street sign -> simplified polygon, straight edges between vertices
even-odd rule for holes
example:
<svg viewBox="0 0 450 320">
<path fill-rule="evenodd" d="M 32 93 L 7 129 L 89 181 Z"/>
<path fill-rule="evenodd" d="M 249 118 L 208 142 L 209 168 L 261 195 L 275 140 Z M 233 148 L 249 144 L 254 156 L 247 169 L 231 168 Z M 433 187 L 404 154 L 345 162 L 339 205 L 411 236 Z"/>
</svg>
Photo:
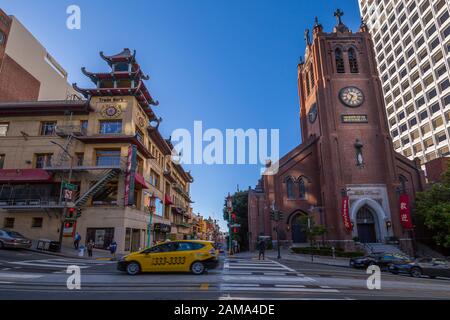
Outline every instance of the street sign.
<svg viewBox="0 0 450 320">
<path fill-rule="evenodd" d="M 73 191 L 68 189 L 65 189 L 64 192 L 64 199 L 68 200 L 72 200 L 73 198 Z"/>
<path fill-rule="evenodd" d="M 241 224 L 234 224 L 229 226 L 232 228 L 240 228 L 241 226 Z"/>
<path fill-rule="evenodd" d="M 76 185 L 65 182 L 63 182 L 63 188 L 69 190 L 73 191 L 77 191 L 78 190 L 78 186 Z"/>
</svg>

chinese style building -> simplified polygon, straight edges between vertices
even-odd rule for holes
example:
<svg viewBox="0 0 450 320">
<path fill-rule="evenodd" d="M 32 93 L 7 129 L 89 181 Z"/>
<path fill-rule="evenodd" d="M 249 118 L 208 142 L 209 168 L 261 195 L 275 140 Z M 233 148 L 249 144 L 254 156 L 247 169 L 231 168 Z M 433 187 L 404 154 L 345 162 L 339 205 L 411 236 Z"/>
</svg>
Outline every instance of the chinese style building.
<svg viewBox="0 0 450 320">
<path fill-rule="evenodd" d="M 127 49 L 114 56 L 99 55 L 109 64 L 110 72 L 94 73 L 81 69 L 93 82 L 96 88 L 83 89 L 74 84 L 74 88 L 88 100 L 78 101 L 12 102 L 0 102 L 0 225 L 19 232 L 32 239 L 47 239 L 58 241 L 60 235 L 64 235 L 64 244 L 71 244 L 74 232 L 79 232 L 84 242 L 93 239 L 97 248 L 106 249 L 113 239 L 118 243 L 118 252 L 124 253 L 136 251 L 155 241 L 186 238 L 192 233 L 190 187 L 193 177 L 171 159 L 173 146 L 169 140 L 164 139 L 159 131 L 161 119 L 157 119 L 153 107 L 159 105 L 152 97 L 144 82 L 148 77 L 144 75 L 136 59 L 136 53 Z"/>
<path fill-rule="evenodd" d="M 371 244 L 398 241 L 404 251 L 411 253 L 413 247 L 414 225 L 410 207 L 417 192 L 424 188 L 424 177 L 418 161 L 412 161 L 394 151 L 385 112 L 383 93 L 377 70 L 372 41 L 366 25 L 362 24 L 359 31 L 352 33 L 341 20 L 342 13 L 339 9 L 336 13 L 337 24 L 332 33 L 326 33 L 316 18 L 311 39 L 308 29 L 305 35 L 306 45 L 305 60 L 298 65 L 298 83 L 300 103 L 300 120 L 303 142 L 279 160 L 279 170 L 274 174 L 263 175 L 256 188 L 249 192 L 249 229 L 252 249 L 260 236 L 277 238 L 273 227 L 278 226 L 280 242 L 298 244 L 307 243 L 304 217 L 310 217 L 315 223 L 326 226 L 328 232 L 323 239 L 328 245 L 350 250 L 355 250 L 355 243 Z M 271 214 L 274 210 L 283 213 L 282 218 L 278 223 L 271 221 Z"/>
</svg>

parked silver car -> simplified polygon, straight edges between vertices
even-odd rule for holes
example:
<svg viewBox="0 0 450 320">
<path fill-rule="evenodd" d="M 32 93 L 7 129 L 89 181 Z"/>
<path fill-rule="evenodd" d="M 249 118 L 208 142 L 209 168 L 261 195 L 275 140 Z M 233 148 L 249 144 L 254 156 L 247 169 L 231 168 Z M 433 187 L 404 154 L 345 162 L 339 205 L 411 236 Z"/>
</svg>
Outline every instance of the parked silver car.
<svg viewBox="0 0 450 320">
<path fill-rule="evenodd" d="M 10 230 L 0 229 L 0 249 L 7 248 L 12 248 L 21 249 L 30 248 L 32 245 L 32 241 L 28 239 L 19 233 Z"/>
</svg>

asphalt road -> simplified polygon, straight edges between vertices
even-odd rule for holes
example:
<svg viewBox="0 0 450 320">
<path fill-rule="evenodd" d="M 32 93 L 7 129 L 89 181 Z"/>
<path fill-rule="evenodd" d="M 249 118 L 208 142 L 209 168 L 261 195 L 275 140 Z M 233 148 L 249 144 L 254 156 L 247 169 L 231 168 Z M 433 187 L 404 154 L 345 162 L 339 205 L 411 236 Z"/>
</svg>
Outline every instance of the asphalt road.
<svg viewBox="0 0 450 320">
<path fill-rule="evenodd" d="M 303 262 L 266 260 L 258 262 L 254 257 L 234 258 L 221 257 L 221 264 L 219 268 L 201 276 L 196 276 L 189 274 L 144 274 L 132 277 L 117 271 L 115 262 L 105 261 L 72 259 L 25 251 L 0 250 L 0 300 L 19 299 L 74 299 L 103 300 L 125 299 L 140 300 L 193 300 L 201 299 L 214 300 L 311 300 L 334 299 L 340 300 L 397 299 L 450 299 L 450 279 L 416 279 L 403 275 L 392 275 L 388 273 L 381 273 L 381 290 L 368 290 L 367 285 L 368 276 L 365 271 Z M 78 265 L 81 269 L 81 290 L 69 290 L 66 285 L 69 275 L 66 271 L 69 265 Z"/>
</svg>

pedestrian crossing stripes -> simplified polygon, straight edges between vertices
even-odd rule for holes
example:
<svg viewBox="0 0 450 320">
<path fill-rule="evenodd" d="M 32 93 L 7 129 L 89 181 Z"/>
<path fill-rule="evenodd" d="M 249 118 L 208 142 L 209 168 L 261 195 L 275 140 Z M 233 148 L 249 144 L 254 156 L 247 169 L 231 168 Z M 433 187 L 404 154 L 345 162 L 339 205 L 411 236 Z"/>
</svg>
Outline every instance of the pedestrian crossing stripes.
<svg viewBox="0 0 450 320">
<path fill-rule="evenodd" d="M 263 261 L 246 259 L 234 259 L 230 258 L 225 260 L 220 290 L 224 293 L 223 297 L 228 298 L 233 298 L 231 294 L 271 293 L 284 293 L 288 294 L 299 293 L 314 293 L 318 294 L 331 293 L 339 293 L 339 290 L 326 286 L 319 286 L 314 279 L 303 274 L 276 261 L 268 260 Z"/>
<path fill-rule="evenodd" d="M 81 269 L 85 269 L 89 268 L 93 266 L 105 265 L 114 262 L 100 261 L 94 261 L 75 259 L 44 259 L 40 260 L 32 260 L 12 262 L 8 264 L 24 267 L 34 267 L 40 269 L 67 269 L 67 267 L 75 265 Z"/>
</svg>

